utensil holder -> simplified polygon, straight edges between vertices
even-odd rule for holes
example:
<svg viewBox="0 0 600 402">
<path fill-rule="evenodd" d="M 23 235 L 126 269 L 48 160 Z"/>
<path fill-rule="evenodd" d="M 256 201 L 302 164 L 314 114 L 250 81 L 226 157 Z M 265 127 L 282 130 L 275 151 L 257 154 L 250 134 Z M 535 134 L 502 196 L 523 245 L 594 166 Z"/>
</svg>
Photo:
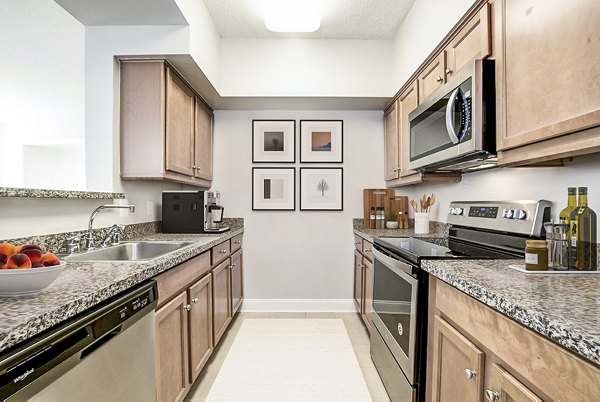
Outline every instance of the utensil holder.
<svg viewBox="0 0 600 402">
<path fill-rule="evenodd" d="M 415 234 L 428 234 L 429 232 L 429 213 L 427 212 L 415 212 L 414 217 L 415 215 Z"/>
</svg>

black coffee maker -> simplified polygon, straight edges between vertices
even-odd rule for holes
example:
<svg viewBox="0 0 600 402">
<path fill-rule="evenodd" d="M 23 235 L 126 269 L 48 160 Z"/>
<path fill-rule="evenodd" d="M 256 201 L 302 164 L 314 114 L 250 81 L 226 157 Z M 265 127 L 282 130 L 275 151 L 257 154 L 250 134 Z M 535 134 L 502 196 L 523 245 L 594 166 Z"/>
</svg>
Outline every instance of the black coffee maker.
<svg viewBox="0 0 600 402">
<path fill-rule="evenodd" d="M 164 191 L 162 194 L 162 229 L 163 233 L 221 233 L 230 229 L 229 227 L 219 226 L 222 222 L 224 214 L 224 207 L 219 205 L 220 197 L 220 192 L 216 191 Z"/>
</svg>

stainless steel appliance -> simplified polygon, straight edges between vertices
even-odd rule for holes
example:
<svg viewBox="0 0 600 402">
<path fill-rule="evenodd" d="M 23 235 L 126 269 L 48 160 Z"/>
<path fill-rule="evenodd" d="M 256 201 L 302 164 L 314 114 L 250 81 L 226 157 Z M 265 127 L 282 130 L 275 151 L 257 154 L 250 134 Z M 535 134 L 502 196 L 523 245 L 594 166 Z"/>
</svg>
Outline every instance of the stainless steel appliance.
<svg viewBox="0 0 600 402">
<path fill-rule="evenodd" d="M 223 222 L 224 208 L 220 203 L 221 195 L 219 191 L 164 191 L 162 194 L 162 231 L 165 233 L 221 233 L 229 230 L 229 227 L 218 225 Z"/>
<path fill-rule="evenodd" d="M 543 201 L 485 201 L 451 202 L 447 220 L 450 225 L 448 238 L 400 238 L 382 237 L 374 239 L 374 276 L 372 318 L 374 329 L 371 334 L 371 357 L 392 401 L 424 401 L 427 340 L 428 274 L 419 267 L 424 259 L 455 259 L 524 258 L 525 239 L 538 239 L 544 236 L 543 222 L 551 221 L 551 202 Z"/>
<path fill-rule="evenodd" d="M 152 401 L 156 400 L 154 340 L 154 310 L 157 303 L 157 290 L 155 281 L 149 281 L 107 301 L 5 353 L 0 356 L 0 401 Z"/>
<path fill-rule="evenodd" d="M 409 168 L 420 171 L 465 171 L 485 167 L 492 167 L 496 165 L 494 60 L 475 60 L 458 72 L 455 76 L 426 99 L 414 110 L 409 114 L 410 136 L 410 149 Z"/>
</svg>

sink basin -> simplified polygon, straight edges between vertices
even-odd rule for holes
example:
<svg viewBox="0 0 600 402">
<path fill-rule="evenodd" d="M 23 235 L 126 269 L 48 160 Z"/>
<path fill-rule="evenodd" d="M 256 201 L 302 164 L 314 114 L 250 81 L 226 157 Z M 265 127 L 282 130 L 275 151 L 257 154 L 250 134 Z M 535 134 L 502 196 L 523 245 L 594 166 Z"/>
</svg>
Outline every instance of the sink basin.
<svg viewBox="0 0 600 402">
<path fill-rule="evenodd" d="M 64 258 L 66 261 L 77 262 L 110 261 L 140 261 L 152 259 L 173 251 L 177 250 L 193 243 L 193 242 L 152 241 L 141 241 L 139 242 L 128 242 L 105 248 L 92 250 L 78 254 L 70 255 Z"/>
</svg>

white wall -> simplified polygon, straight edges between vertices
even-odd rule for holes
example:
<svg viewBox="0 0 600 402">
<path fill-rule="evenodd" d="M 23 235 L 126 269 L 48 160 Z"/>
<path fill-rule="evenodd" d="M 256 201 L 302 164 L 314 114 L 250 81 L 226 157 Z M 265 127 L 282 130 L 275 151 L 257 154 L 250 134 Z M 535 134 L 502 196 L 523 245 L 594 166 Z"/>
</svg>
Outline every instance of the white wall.
<svg viewBox="0 0 600 402">
<path fill-rule="evenodd" d="M 245 217 L 244 252 L 244 297 L 251 300 L 244 306 L 255 306 L 256 300 L 271 299 L 341 299 L 349 301 L 352 297 L 353 271 L 353 247 L 352 218 L 362 217 L 362 188 L 383 187 L 383 160 L 381 156 L 383 148 L 383 112 L 317 111 L 216 111 L 215 116 L 215 139 L 214 143 L 215 159 L 213 188 L 222 191 L 222 200 L 227 217 Z M 298 183 L 299 167 L 313 166 L 315 164 L 252 164 L 252 119 L 297 119 L 297 126 L 300 119 L 344 119 L 344 163 L 316 166 L 344 167 L 343 212 L 307 212 L 298 210 L 298 185 L 296 189 L 297 211 L 252 211 L 251 204 L 252 166 L 296 166 L 296 183 Z M 274 300 L 267 305 L 284 308 Z M 296 146 L 300 140 L 297 132 Z M 351 309 L 351 303 L 345 303 Z"/>
<path fill-rule="evenodd" d="M 223 39 L 221 43 L 221 83 L 218 89 L 222 96 L 287 96 L 378 97 L 393 96 L 397 88 L 391 85 L 392 67 L 392 41 L 376 40 L 318 40 L 296 39 Z"/>
<path fill-rule="evenodd" d="M 600 153 L 576 158 L 569 165 L 562 167 L 532 168 L 501 168 L 462 175 L 461 183 L 451 183 L 423 184 L 395 190 L 399 194 L 408 195 L 412 198 L 419 197 L 424 193 L 434 192 L 439 201 L 437 207 L 432 210 L 431 220 L 446 222 L 449 203 L 456 200 L 496 200 L 543 199 L 552 201 L 553 218 L 557 219 L 558 212 L 566 206 L 567 200 L 567 187 L 588 186 L 588 195 L 590 207 L 600 214 L 600 188 L 598 180 L 600 176 Z"/>
<path fill-rule="evenodd" d="M 73 158 L 68 165 L 61 162 L 66 154 L 81 154 L 84 147 L 84 26 L 55 3 L 49 0 L 2 0 L 0 15 L 0 131 L 1 154 L 0 159 L 0 186 L 13 187 L 37 187 L 48 181 L 46 188 L 69 189 L 85 189 L 85 166 L 80 159 Z M 24 175 L 25 168 L 38 174 Z"/>
<path fill-rule="evenodd" d="M 397 32 L 393 45 L 393 79 L 391 84 L 397 91 L 416 70 L 425 59 L 441 41 L 451 29 L 475 2 L 474 0 L 416 0 Z"/>
</svg>

